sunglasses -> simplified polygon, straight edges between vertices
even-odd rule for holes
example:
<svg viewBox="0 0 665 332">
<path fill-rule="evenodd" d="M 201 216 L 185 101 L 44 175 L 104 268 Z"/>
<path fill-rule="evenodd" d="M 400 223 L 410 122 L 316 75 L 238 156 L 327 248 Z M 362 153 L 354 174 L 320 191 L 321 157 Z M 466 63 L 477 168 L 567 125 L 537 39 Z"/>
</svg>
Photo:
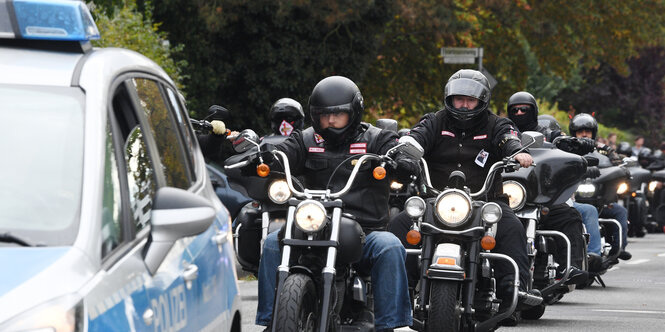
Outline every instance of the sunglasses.
<svg viewBox="0 0 665 332">
<path fill-rule="evenodd" d="M 512 107 L 509 111 L 510 114 L 513 115 L 517 114 L 520 110 L 523 113 L 527 113 L 530 109 L 531 111 L 531 107 L 527 106 L 522 106 L 520 107 Z"/>
</svg>

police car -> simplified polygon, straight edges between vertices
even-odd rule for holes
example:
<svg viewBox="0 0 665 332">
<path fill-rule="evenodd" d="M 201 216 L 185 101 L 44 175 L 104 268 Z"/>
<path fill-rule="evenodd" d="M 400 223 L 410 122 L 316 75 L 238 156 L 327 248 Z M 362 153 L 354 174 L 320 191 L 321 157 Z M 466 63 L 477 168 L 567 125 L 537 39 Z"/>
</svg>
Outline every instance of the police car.
<svg viewBox="0 0 665 332">
<path fill-rule="evenodd" d="M 228 212 L 213 192 L 201 152 L 191 127 L 183 101 L 170 78 L 158 65 L 138 53 L 122 49 L 92 49 L 89 40 L 99 38 L 99 33 L 85 4 L 79 1 L 59 0 L 0 0 L 0 212 L 0 331 L 240 331 L 240 304 Z"/>
</svg>

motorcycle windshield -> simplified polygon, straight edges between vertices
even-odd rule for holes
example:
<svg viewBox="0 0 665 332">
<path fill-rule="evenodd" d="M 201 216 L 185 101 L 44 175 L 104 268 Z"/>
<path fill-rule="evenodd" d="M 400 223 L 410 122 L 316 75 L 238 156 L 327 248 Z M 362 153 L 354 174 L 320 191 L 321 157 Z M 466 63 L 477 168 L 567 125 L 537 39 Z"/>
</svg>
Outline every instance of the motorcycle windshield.
<svg viewBox="0 0 665 332">
<path fill-rule="evenodd" d="M 0 165 L 0 233 L 6 232 L 48 245 L 67 244 L 74 239 L 78 225 L 78 216 L 80 208 L 83 167 L 84 118 L 83 113 L 84 94 L 79 88 L 17 85 L 0 85 L 0 100 L 2 100 L 0 129 L 0 151 L 3 161 Z"/>
</svg>

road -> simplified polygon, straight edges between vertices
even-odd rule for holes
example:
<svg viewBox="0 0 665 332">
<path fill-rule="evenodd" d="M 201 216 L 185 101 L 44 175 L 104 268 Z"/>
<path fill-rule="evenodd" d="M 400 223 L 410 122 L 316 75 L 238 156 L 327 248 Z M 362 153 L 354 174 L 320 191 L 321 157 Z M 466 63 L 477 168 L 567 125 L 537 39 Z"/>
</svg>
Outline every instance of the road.
<svg viewBox="0 0 665 332">
<path fill-rule="evenodd" d="M 643 238 L 629 238 L 628 251 L 634 255 L 630 261 L 623 261 L 605 274 L 603 279 L 607 287 L 603 288 L 597 284 L 582 290 L 578 290 L 566 295 L 560 302 L 548 307 L 542 318 L 535 321 L 522 320 L 517 327 L 501 327 L 501 331 L 636 331 L 644 332 L 651 331 L 665 331 L 665 234 L 648 234 Z M 257 289 L 257 281 L 241 281 L 241 293 L 243 300 L 243 332 L 261 332 L 264 328 L 253 324 L 256 311 Z M 396 331 L 412 331 L 408 328 L 401 328 Z"/>
</svg>

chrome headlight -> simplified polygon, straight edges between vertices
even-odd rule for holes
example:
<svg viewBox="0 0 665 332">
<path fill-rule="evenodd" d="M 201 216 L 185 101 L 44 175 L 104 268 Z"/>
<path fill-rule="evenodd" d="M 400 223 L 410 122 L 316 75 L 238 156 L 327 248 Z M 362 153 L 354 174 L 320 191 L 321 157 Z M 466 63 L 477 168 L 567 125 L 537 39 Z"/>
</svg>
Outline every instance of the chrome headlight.
<svg viewBox="0 0 665 332">
<path fill-rule="evenodd" d="M 580 197 L 588 198 L 594 196 L 596 189 L 595 185 L 591 183 L 583 183 L 578 186 L 577 193 Z"/>
<path fill-rule="evenodd" d="M 509 204 L 510 208 L 516 211 L 523 207 L 526 201 L 526 191 L 523 185 L 516 181 L 509 180 L 503 182 L 503 193 L 509 197 Z"/>
<path fill-rule="evenodd" d="M 282 204 L 287 202 L 291 196 L 291 192 L 289 188 L 286 180 L 282 179 L 279 179 L 272 182 L 269 186 L 268 191 L 268 195 L 271 201 L 277 204 Z"/>
<path fill-rule="evenodd" d="M 309 200 L 307 200 L 300 203 L 297 207 L 295 213 L 295 222 L 297 227 L 305 233 L 313 233 L 322 229 L 325 224 L 326 218 L 326 212 L 324 207 L 320 202 Z"/>
<path fill-rule="evenodd" d="M 390 185 L 391 190 L 396 191 L 398 191 L 402 189 L 404 185 L 401 183 L 396 181 L 392 181 Z"/>
<path fill-rule="evenodd" d="M 412 218 L 420 218 L 425 212 L 425 206 L 426 208 L 425 201 L 421 198 L 416 196 L 412 196 L 406 200 L 405 205 L 405 211 L 407 215 Z"/>
<path fill-rule="evenodd" d="M 621 182 L 618 187 L 616 193 L 620 195 L 625 193 L 628 191 L 629 187 L 627 183 L 625 182 Z"/>
<path fill-rule="evenodd" d="M 456 227 L 464 223 L 470 218 L 472 210 L 471 209 L 471 201 L 468 195 L 462 191 L 457 189 L 450 189 L 443 192 L 437 197 L 435 205 L 437 218 L 444 224 L 449 227 Z"/>
<path fill-rule="evenodd" d="M 650 181 L 648 185 L 648 191 L 653 192 L 655 191 L 658 185 L 658 181 Z"/>
<path fill-rule="evenodd" d="M 489 224 L 493 224 L 497 222 L 501 219 L 502 215 L 502 210 L 498 203 L 490 202 L 483 205 L 481 209 L 481 214 L 482 220 Z"/>
</svg>

